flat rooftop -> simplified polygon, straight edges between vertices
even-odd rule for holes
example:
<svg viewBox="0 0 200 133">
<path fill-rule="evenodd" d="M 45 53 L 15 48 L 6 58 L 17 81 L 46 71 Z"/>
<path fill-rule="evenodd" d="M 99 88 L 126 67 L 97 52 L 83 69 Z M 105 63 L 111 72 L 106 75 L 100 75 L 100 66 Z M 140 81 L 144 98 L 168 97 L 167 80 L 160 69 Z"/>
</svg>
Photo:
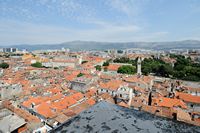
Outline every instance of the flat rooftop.
<svg viewBox="0 0 200 133">
<path fill-rule="evenodd" d="M 180 122 L 175 121 L 165 118 L 158 117 L 148 113 L 131 109 L 125 108 L 103 101 L 99 103 L 98 103 L 87 110 L 83 112 L 66 122 L 61 125 L 52 131 L 53 132 L 69 132 L 78 133 L 87 132 L 94 133 L 92 132 L 99 133 L 125 133 L 123 132 L 130 133 L 138 132 L 145 133 L 149 133 L 147 132 L 154 133 L 159 133 L 163 132 L 168 133 L 174 132 L 179 133 L 195 133 L 200 132 L 200 127 L 195 126 Z"/>
<path fill-rule="evenodd" d="M 11 132 L 24 125 L 25 124 L 26 124 L 25 120 L 22 118 L 16 115 L 11 115 L 13 114 L 6 116 L 1 119 L 0 120 L 0 132 L 7 133 Z"/>
</svg>

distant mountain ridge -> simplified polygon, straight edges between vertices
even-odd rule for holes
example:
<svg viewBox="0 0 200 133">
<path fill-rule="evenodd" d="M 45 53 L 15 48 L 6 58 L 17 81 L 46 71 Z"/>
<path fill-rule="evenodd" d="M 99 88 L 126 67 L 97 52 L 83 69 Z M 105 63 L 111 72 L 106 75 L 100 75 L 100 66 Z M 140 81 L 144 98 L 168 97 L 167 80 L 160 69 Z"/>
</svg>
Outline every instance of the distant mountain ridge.
<svg viewBox="0 0 200 133">
<path fill-rule="evenodd" d="M 69 49 L 74 51 L 83 50 L 99 50 L 114 49 L 118 49 L 137 48 L 150 49 L 157 50 L 161 50 L 180 49 L 200 49 L 200 41 L 196 40 L 183 40 L 185 41 L 180 41 L 162 42 L 105 42 L 87 41 L 76 41 L 66 42 L 58 44 L 30 44 L 32 45 L 24 44 L 18 45 L 4 46 L 0 46 L 0 48 L 7 47 L 14 47 L 20 49 L 18 50 L 27 49 L 28 51 L 41 50 L 54 49 L 69 48 Z"/>
</svg>

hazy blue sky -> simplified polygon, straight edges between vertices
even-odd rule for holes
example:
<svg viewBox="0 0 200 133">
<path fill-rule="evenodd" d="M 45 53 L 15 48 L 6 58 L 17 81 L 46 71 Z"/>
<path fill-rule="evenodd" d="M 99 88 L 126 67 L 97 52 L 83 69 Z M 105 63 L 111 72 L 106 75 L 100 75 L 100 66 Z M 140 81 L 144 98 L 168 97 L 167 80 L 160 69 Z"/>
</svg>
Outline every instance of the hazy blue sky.
<svg viewBox="0 0 200 133">
<path fill-rule="evenodd" d="M 10 44 L 33 43 L 59 43 L 67 41 L 80 40 L 105 41 L 118 41 L 123 42 L 132 41 L 169 41 L 173 40 L 200 39 L 200 0 L 0 0 L 0 45 Z"/>
</svg>

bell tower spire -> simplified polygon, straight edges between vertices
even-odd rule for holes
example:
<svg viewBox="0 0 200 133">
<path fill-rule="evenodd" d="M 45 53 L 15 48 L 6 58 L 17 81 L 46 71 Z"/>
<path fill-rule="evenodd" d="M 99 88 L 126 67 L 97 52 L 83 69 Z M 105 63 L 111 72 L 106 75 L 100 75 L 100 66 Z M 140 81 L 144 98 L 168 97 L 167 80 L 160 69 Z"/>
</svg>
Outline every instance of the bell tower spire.
<svg viewBox="0 0 200 133">
<path fill-rule="evenodd" d="M 137 75 L 141 76 L 142 75 L 141 68 L 141 57 L 138 57 L 137 64 Z"/>
</svg>

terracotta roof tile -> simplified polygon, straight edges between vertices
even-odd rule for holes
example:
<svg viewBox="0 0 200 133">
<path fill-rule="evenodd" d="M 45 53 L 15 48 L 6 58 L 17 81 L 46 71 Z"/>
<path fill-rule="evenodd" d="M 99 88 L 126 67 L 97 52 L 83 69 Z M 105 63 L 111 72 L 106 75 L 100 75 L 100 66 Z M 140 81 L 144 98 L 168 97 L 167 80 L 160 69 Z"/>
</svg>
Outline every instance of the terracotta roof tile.
<svg viewBox="0 0 200 133">
<path fill-rule="evenodd" d="M 110 64 L 107 68 L 107 70 L 112 71 L 117 71 L 120 66 L 121 66 L 123 65 L 115 64 Z"/>
<path fill-rule="evenodd" d="M 182 100 L 169 98 L 163 97 L 159 97 L 161 98 L 157 98 L 153 99 L 153 101 L 154 105 L 164 107 L 170 107 L 168 108 L 176 107 L 180 107 L 186 109 L 187 109 L 187 106 L 186 105 Z"/>
<path fill-rule="evenodd" d="M 122 101 L 118 103 L 118 105 L 124 107 L 128 107 L 128 105 L 124 102 Z"/>
<path fill-rule="evenodd" d="M 23 102 L 22 105 L 29 108 L 31 105 L 32 104 L 36 105 L 34 106 L 41 104 L 41 103 L 49 100 L 49 98 L 45 97 L 30 97 L 28 100 Z"/>
<path fill-rule="evenodd" d="M 109 81 L 105 83 L 100 83 L 99 86 L 100 84 L 100 88 L 108 89 L 114 91 L 116 91 L 120 86 L 125 85 L 129 85 L 120 80 L 112 80 L 110 81 Z"/>
<path fill-rule="evenodd" d="M 40 105 L 38 105 L 36 109 L 38 113 L 45 117 L 46 118 L 53 118 L 51 117 L 55 116 L 55 114 L 51 109 L 49 104 L 45 102 L 41 103 Z"/>
<path fill-rule="evenodd" d="M 96 92 L 96 90 L 91 89 L 83 95 L 85 95 L 85 97 L 89 98 L 95 96 Z"/>
<path fill-rule="evenodd" d="M 77 101 L 78 101 L 84 98 L 84 96 L 81 92 L 77 92 L 79 93 L 76 93 L 70 96 L 72 98 L 76 100 Z"/>
<path fill-rule="evenodd" d="M 183 100 L 183 101 L 188 102 L 200 104 L 200 96 L 195 96 L 185 93 L 180 92 L 176 92 L 176 97 Z"/>
<path fill-rule="evenodd" d="M 89 99 L 85 102 L 91 106 L 95 104 L 97 102 L 92 98 Z"/>
</svg>

